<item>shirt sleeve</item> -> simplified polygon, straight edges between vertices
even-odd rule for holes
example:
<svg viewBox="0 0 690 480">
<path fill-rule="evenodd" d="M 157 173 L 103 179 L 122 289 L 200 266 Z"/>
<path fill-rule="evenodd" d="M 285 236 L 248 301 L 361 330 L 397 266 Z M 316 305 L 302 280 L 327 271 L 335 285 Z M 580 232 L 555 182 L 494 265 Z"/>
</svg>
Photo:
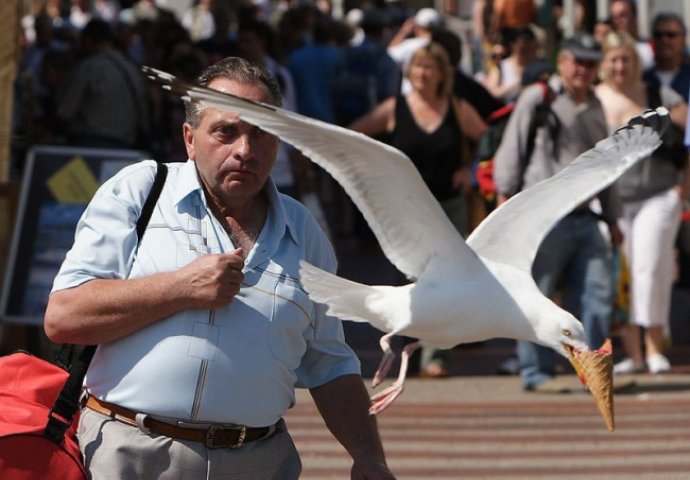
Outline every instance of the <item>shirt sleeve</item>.
<svg viewBox="0 0 690 480">
<path fill-rule="evenodd" d="M 300 365 L 296 371 L 298 378 L 296 386 L 300 388 L 312 388 L 325 384 L 338 377 L 350 374 L 361 374 L 361 368 L 359 360 L 354 352 L 345 341 L 342 320 L 326 314 L 327 306 L 314 303 L 314 332 L 313 337 Z M 306 257 L 307 261 L 331 273 L 335 273 L 337 268 L 337 262 L 332 246 L 314 220 L 314 224 L 310 229 L 309 233 L 316 237 L 317 241 L 308 243 L 312 246 Z"/>
<path fill-rule="evenodd" d="M 532 120 L 536 113 L 536 108 L 543 98 L 542 87 L 537 85 L 526 88 L 518 99 L 514 109 L 507 124 L 499 147 L 495 155 L 494 168 L 494 181 L 498 192 L 510 196 L 518 193 L 522 184 L 526 161 L 522 160 L 527 152 L 527 141 Z"/>
<path fill-rule="evenodd" d="M 77 224 L 74 243 L 54 280 L 52 291 L 75 287 L 93 279 L 120 279 L 127 278 L 132 265 L 138 241 L 136 231 L 136 222 L 155 175 L 155 161 L 145 161 L 125 168 L 99 188 Z"/>
</svg>

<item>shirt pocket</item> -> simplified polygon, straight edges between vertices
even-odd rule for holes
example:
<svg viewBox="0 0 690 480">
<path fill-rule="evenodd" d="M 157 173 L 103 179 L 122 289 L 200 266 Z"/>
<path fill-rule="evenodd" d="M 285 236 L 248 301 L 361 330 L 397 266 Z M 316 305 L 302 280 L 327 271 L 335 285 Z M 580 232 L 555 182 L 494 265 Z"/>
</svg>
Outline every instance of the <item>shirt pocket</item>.
<svg viewBox="0 0 690 480">
<path fill-rule="evenodd" d="M 280 282 L 275 282 L 273 292 L 273 307 L 268 332 L 268 343 L 273 357 L 293 369 L 299 366 L 302 358 L 314 337 L 314 329 L 313 320 L 314 310 L 312 302 L 304 291 L 299 288 Z"/>
</svg>

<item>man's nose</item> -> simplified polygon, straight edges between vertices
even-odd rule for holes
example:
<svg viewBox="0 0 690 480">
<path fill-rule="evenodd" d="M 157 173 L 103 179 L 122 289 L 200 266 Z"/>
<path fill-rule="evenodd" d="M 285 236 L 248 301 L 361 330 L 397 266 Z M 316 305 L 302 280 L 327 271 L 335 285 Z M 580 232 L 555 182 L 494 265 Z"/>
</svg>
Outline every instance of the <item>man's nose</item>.
<svg viewBox="0 0 690 480">
<path fill-rule="evenodd" d="M 240 134 L 235 143 L 235 148 L 236 154 L 244 160 L 250 157 L 253 145 L 253 140 L 252 135 L 248 132 Z"/>
</svg>

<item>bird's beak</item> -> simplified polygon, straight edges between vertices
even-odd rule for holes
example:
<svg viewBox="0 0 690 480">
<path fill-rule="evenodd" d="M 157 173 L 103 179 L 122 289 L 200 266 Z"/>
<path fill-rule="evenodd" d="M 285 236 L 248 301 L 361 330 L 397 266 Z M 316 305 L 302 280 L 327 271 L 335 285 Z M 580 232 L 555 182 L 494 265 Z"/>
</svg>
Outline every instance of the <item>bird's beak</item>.
<svg viewBox="0 0 690 480">
<path fill-rule="evenodd" d="M 613 367 L 611 342 L 608 338 L 599 349 L 592 351 L 582 351 L 572 346 L 565 344 L 563 345 L 568 355 L 569 359 L 582 383 L 590 390 L 603 417 L 609 431 L 613 431 L 615 427 L 614 423 L 613 400 Z"/>
</svg>

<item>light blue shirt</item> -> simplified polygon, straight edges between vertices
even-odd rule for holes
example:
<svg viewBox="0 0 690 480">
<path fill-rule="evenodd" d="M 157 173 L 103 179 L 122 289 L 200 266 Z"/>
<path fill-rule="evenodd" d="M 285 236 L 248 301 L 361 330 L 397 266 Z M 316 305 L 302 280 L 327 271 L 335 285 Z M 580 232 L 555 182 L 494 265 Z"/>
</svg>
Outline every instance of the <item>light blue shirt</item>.
<svg viewBox="0 0 690 480">
<path fill-rule="evenodd" d="M 212 310 L 187 310 L 155 322 L 122 339 L 99 346 L 86 378 L 87 389 L 96 397 L 140 412 L 187 421 L 232 423 L 258 427 L 274 424 L 295 401 L 294 386 L 309 388 L 322 385 L 337 377 L 361 372 L 358 359 L 345 342 L 340 320 L 324 315 L 325 307 L 311 302 L 297 278 L 301 259 L 333 272 L 337 265 L 332 247 L 318 224 L 300 203 L 278 193 L 271 179 L 266 186 L 270 207 L 265 225 L 245 263 L 243 287 L 228 307 Z M 235 248 L 219 222 L 209 211 L 193 162 L 169 164 L 169 175 L 138 250 L 135 224 L 155 176 L 155 163 L 149 160 L 124 168 L 98 190 L 78 224 L 74 243 L 54 282 L 53 291 L 74 287 L 96 278 L 132 279 L 181 268 L 203 254 L 229 252 Z"/>
</svg>

